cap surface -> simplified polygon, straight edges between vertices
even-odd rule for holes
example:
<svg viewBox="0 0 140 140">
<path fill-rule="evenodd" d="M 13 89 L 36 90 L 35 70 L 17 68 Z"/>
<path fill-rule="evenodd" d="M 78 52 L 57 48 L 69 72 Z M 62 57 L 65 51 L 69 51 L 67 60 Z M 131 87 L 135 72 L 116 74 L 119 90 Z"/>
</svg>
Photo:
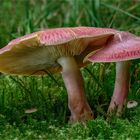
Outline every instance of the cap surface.
<svg viewBox="0 0 140 140">
<path fill-rule="evenodd" d="M 127 104 L 127 108 L 130 108 L 128 109 L 136 107 L 138 104 L 139 103 L 134 100 L 130 100 L 132 101 L 128 101 Z"/>
<path fill-rule="evenodd" d="M 90 54 L 87 59 L 88 60 L 92 62 L 113 62 L 129 60 L 134 59 L 140 58 L 140 37 L 138 37 L 130 33 L 126 32 L 119 32 L 113 36 L 109 41 L 108 39 L 108 43 L 104 45 L 101 49 L 97 51 L 93 54 Z"/>
<path fill-rule="evenodd" d="M 96 46 L 101 46 L 106 42 L 109 37 L 113 35 L 116 30 L 108 28 L 104 28 L 84 27 L 77 27 L 73 28 L 63 28 L 49 29 L 42 31 L 37 32 L 20 37 L 12 41 L 6 46 L 4 48 L 0 49 L 0 72 L 12 74 L 31 75 L 44 75 L 48 72 L 54 73 L 61 70 L 61 66 L 57 63 L 57 59 L 61 57 L 62 56 L 73 56 L 77 59 L 76 60 L 80 66 L 83 61 L 83 57 L 88 53 L 96 49 Z"/>
<path fill-rule="evenodd" d="M 39 111 L 35 108 L 29 108 L 31 109 L 26 109 L 25 112 L 27 114 L 29 114 Z"/>
</svg>

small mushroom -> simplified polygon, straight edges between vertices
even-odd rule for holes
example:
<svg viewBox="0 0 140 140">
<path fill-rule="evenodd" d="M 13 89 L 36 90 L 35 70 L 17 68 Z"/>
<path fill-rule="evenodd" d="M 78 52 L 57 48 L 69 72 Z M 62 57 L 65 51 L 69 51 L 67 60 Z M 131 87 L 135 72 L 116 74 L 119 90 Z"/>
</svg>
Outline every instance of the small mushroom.
<svg viewBox="0 0 140 140">
<path fill-rule="evenodd" d="M 26 109 L 25 112 L 26 114 L 30 114 L 38 111 L 37 110 L 36 108 L 29 108 L 31 109 Z"/>
<path fill-rule="evenodd" d="M 127 107 L 128 109 L 136 107 L 138 104 L 139 103 L 134 100 L 129 101 L 127 103 Z"/>
<path fill-rule="evenodd" d="M 138 37 L 132 34 L 131 33 L 118 31 L 113 37 L 109 39 L 107 43 L 99 50 L 97 50 L 94 54 L 90 53 L 86 59 L 85 61 L 89 60 L 91 62 L 117 62 L 116 65 L 116 78 L 114 92 L 108 110 L 109 113 L 113 111 L 114 110 L 116 110 L 116 114 L 119 116 L 121 113 L 123 109 L 127 95 L 128 95 L 129 85 L 129 75 L 130 77 L 129 71 L 130 67 L 130 63 L 128 60 L 140 58 L 140 37 Z"/>
<path fill-rule="evenodd" d="M 127 108 L 130 108 L 128 109 L 136 107 L 138 104 L 139 103 L 133 100 L 132 101 L 128 101 L 127 104 Z"/>
<path fill-rule="evenodd" d="M 96 51 L 96 50 L 101 48 L 114 33 L 117 30 L 105 28 L 79 27 L 74 28 L 65 28 L 49 29 L 42 31 L 37 32 L 18 38 L 12 41 L 5 47 L 0 50 L 0 72 L 11 74 L 24 75 L 47 75 L 46 71 L 52 73 L 60 72 L 61 70 L 62 75 L 68 94 L 68 100 L 69 108 L 71 112 L 71 121 L 83 121 L 88 120 L 93 118 L 93 114 L 91 109 L 86 99 L 84 92 L 84 86 L 82 77 L 79 68 L 87 64 L 82 62 L 86 55 L 92 51 Z"/>
</svg>

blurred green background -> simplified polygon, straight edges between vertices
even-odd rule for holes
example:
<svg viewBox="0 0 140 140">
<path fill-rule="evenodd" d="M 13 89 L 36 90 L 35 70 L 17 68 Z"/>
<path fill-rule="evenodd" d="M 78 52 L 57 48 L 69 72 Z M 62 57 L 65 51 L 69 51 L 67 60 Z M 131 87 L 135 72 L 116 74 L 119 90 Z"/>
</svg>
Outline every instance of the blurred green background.
<svg viewBox="0 0 140 140">
<path fill-rule="evenodd" d="M 114 120 L 110 125 L 105 121 L 106 113 L 113 91 L 115 76 L 115 63 L 97 63 L 95 64 L 91 64 L 81 70 L 84 78 L 86 94 L 90 105 L 94 112 L 95 116 L 97 119 L 88 123 L 86 127 L 80 124 L 74 125 L 67 125 L 70 113 L 67 104 L 67 94 L 60 74 L 56 74 L 48 77 L 43 76 L 41 77 L 31 77 L 1 75 L 0 78 L 0 135 L 3 139 L 25 138 L 30 139 L 37 139 L 41 138 L 52 139 L 93 139 L 126 139 L 124 138 L 140 139 L 139 133 L 140 127 L 140 123 L 139 119 L 140 115 L 140 106 L 133 110 L 126 109 L 121 119 Z M 26 34 L 46 28 L 67 27 L 83 26 L 102 27 L 109 27 L 121 30 L 128 31 L 137 35 L 140 35 L 140 0 L 62 0 L 0 0 L 0 48 L 4 47 L 10 40 Z M 135 100 L 140 104 L 140 67 L 139 60 L 132 61 L 131 70 L 131 78 L 129 94 L 129 100 Z M 25 109 L 35 108 L 39 111 L 31 114 L 25 114 Z M 131 131 L 131 134 L 127 133 Z"/>
</svg>

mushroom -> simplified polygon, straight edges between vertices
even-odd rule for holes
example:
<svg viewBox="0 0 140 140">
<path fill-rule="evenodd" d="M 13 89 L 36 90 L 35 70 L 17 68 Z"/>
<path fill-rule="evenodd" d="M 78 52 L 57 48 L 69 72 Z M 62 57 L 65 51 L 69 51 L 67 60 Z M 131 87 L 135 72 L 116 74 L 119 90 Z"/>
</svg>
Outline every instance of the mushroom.
<svg viewBox="0 0 140 140">
<path fill-rule="evenodd" d="M 134 100 L 130 100 L 132 101 L 128 101 L 127 104 L 127 108 L 130 109 L 136 107 L 138 104 L 138 102 Z"/>
<path fill-rule="evenodd" d="M 39 111 L 35 108 L 29 108 L 31 109 L 26 109 L 24 112 L 27 114 L 29 114 Z"/>
<path fill-rule="evenodd" d="M 116 115 L 120 116 L 122 112 L 124 104 L 125 104 L 126 98 L 128 94 L 129 86 L 129 75 L 130 63 L 128 60 L 140 58 L 140 37 L 138 37 L 128 32 L 124 32 L 118 31 L 113 37 L 109 39 L 107 43 L 99 50 L 94 53 L 89 54 L 85 61 L 88 60 L 91 62 L 117 62 L 116 65 L 116 78 L 114 91 L 110 104 L 108 111 L 110 114 L 112 111 L 116 111 Z"/>
<path fill-rule="evenodd" d="M 91 52 L 101 48 L 114 33 L 117 30 L 105 28 L 81 27 L 76 27 L 74 28 L 63 28 L 49 29 L 33 33 L 16 39 L 12 41 L 5 47 L 0 50 L 0 72 L 9 74 L 26 75 L 46 75 L 46 72 L 52 73 L 61 72 L 68 94 L 68 104 L 71 114 L 70 121 L 85 121 L 93 118 L 93 113 L 88 103 L 84 93 L 84 86 L 82 77 L 79 69 L 87 64 L 82 62 L 86 55 Z"/>
</svg>

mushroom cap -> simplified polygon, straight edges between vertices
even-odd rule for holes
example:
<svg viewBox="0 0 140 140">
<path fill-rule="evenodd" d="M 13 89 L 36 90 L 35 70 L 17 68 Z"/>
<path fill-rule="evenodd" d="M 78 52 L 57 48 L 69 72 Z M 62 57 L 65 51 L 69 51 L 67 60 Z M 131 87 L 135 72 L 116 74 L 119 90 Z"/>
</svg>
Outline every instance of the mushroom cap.
<svg viewBox="0 0 140 140">
<path fill-rule="evenodd" d="M 126 32 L 117 32 L 113 37 L 109 39 L 107 43 L 101 49 L 97 51 L 93 54 L 93 53 L 88 55 L 88 58 L 85 59 L 88 60 L 91 62 L 111 62 L 122 61 L 134 59 L 140 58 L 140 37 L 138 37 L 130 33 Z"/>
<path fill-rule="evenodd" d="M 29 114 L 39 111 L 35 108 L 29 108 L 31 109 L 26 109 L 25 112 L 27 114 Z"/>
<path fill-rule="evenodd" d="M 31 75 L 45 75 L 49 72 L 53 73 L 57 72 L 61 70 L 61 66 L 57 63 L 57 59 L 63 56 L 74 56 L 79 66 L 80 67 L 84 65 L 83 63 L 83 59 L 88 53 L 97 49 L 99 48 L 96 46 L 103 46 L 104 43 L 113 35 L 116 30 L 108 28 L 104 28 L 84 27 L 76 27 L 74 28 L 64 28 L 48 29 L 23 36 L 11 41 L 8 45 L 1 49 L 0 50 L 0 72 L 12 74 Z"/>
<path fill-rule="evenodd" d="M 130 108 L 128 109 L 136 107 L 138 104 L 139 103 L 134 100 L 130 100 L 132 101 L 128 101 L 127 104 L 127 108 Z"/>
</svg>

